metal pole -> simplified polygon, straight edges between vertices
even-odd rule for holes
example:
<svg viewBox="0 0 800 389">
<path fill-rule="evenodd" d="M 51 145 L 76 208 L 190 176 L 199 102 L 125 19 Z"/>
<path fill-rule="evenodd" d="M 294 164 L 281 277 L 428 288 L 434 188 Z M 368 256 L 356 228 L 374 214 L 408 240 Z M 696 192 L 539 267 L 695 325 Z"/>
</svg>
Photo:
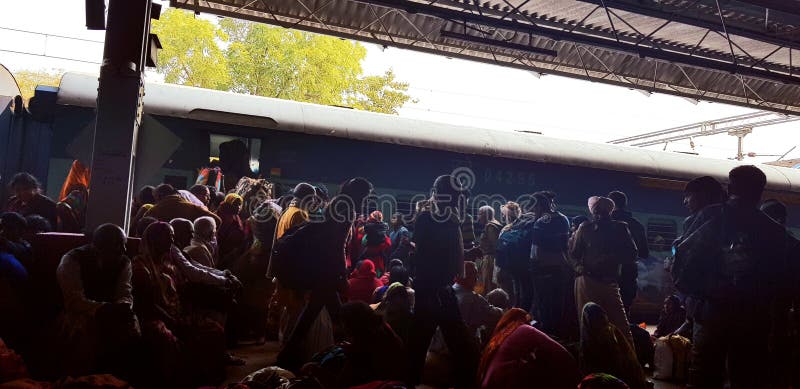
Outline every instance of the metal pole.
<svg viewBox="0 0 800 389">
<path fill-rule="evenodd" d="M 150 27 L 150 13 L 152 0 L 110 0 L 103 59 L 100 71 L 97 105 L 97 113 L 92 152 L 90 194 L 87 209 L 87 232 L 104 223 L 114 223 L 126 229 L 129 221 L 137 134 L 141 121 L 142 98 L 144 94 L 144 76 L 146 49 Z"/>
</svg>

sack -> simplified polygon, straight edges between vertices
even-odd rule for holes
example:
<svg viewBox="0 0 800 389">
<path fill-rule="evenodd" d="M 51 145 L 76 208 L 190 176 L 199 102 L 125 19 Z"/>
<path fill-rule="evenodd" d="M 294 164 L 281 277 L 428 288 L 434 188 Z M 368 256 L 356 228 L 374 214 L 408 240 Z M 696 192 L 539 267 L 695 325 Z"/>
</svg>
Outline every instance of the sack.
<svg viewBox="0 0 800 389">
<path fill-rule="evenodd" d="M 530 259 L 530 255 L 533 236 L 533 230 L 535 219 L 530 216 L 524 215 L 514 223 L 510 229 L 500 234 L 496 244 L 496 265 L 501 268 L 514 267 L 512 268 L 527 267 Z"/>
<path fill-rule="evenodd" d="M 323 308 L 318 315 L 308 332 L 302 343 L 301 350 L 301 360 L 309 361 L 317 354 L 335 344 L 333 332 L 333 326 L 331 318 L 326 308 Z"/>
<path fill-rule="evenodd" d="M 672 335 L 664 337 L 658 338 L 655 343 L 654 367 L 653 378 L 663 380 L 670 380 L 680 382 L 685 382 L 688 376 L 688 370 L 690 365 L 691 349 L 691 343 L 687 338 L 677 335 Z"/>
<path fill-rule="evenodd" d="M 306 242 L 298 235 L 303 229 L 311 224 L 303 223 L 288 230 L 280 238 L 276 240 L 273 246 L 271 260 L 270 258 L 272 273 L 284 287 L 294 290 L 307 290 L 312 287 L 311 283 L 305 273 L 306 272 L 303 252 L 306 246 Z"/>
</svg>

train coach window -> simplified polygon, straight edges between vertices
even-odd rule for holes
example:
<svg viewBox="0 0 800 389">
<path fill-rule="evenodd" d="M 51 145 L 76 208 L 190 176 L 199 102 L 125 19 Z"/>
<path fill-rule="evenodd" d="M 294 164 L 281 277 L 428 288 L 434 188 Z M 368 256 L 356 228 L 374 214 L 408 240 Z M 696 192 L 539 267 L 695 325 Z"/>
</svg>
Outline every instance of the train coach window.
<svg viewBox="0 0 800 389">
<path fill-rule="evenodd" d="M 677 225 L 675 221 L 667 219 L 649 219 L 647 225 L 647 237 L 649 249 L 655 251 L 669 251 L 673 242 L 677 237 Z"/>
<path fill-rule="evenodd" d="M 219 147 L 223 143 L 238 139 L 246 145 L 250 154 L 250 168 L 255 173 L 259 173 L 259 158 L 261 151 L 261 138 L 248 138 L 217 134 L 212 133 L 210 136 L 210 155 L 209 153 L 210 160 L 218 159 L 220 155 Z"/>
</svg>

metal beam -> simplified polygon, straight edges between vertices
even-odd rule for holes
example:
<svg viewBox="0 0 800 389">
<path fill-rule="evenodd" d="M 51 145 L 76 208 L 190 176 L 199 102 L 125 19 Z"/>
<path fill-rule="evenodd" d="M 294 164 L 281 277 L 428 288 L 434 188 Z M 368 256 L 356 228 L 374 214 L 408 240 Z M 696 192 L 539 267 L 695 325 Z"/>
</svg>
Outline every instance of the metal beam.
<svg viewBox="0 0 800 389">
<path fill-rule="evenodd" d="M 720 61 L 681 54 L 671 51 L 648 48 L 626 43 L 618 43 L 614 40 L 579 34 L 571 34 L 558 30 L 525 24 L 516 21 L 504 20 L 489 16 L 467 13 L 462 11 L 405 0 L 360 0 L 359 2 L 391 8 L 396 8 L 414 13 L 427 15 L 447 20 L 460 20 L 539 36 L 558 41 L 564 41 L 601 48 L 613 51 L 626 53 L 645 58 L 650 58 L 692 66 L 726 72 L 766 80 L 789 84 L 800 84 L 800 78 L 772 71 L 752 69 L 748 67 Z"/>
<path fill-rule="evenodd" d="M 720 25 L 709 21 L 682 15 L 675 13 L 662 11 L 647 7 L 616 0 L 576 0 L 581 2 L 599 5 L 605 3 L 606 6 L 623 11 L 666 20 L 671 20 L 679 23 L 711 30 L 722 34 L 723 30 Z M 745 38 L 756 40 L 780 46 L 791 47 L 796 49 L 800 49 L 800 42 L 793 40 L 789 40 L 766 34 L 731 26 L 727 26 L 728 33 Z"/>
</svg>

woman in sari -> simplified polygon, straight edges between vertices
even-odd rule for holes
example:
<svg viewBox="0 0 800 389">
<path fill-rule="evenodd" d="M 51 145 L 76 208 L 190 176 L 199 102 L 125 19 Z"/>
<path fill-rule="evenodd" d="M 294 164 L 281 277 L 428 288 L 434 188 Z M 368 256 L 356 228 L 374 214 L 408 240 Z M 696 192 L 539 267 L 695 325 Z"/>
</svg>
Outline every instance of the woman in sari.
<svg viewBox="0 0 800 389">
<path fill-rule="evenodd" d="M 180 292 L 187 282 L 170 258 L 178 251 L 173 249 L 174 241 L 174 233 L 169 223 L 157 222 L 150 225 L 144 232 L 141 245 L 141 254 L 135 258 L 133 268 L 134 306 L 142 328 L 142 335 L 153 371 L 148 377 L 155 386 L 181 386 L 208 384 L 218 384 L 220 379 L 224 377 L 224 335 L 222 327 L 212 320 L 186 314 L 182 306 Z"/>
<path fill-rule="evenodd" d="M 218 266 L 221 268 L 228 268 L 234 265 L 237 260 L 242 256 L 247 248 L 246 236 L 243 223 L 239 215 L 241 211 L 244 202 L 242 197 L 236 194 L 232 193 L 227 195 L 216 211 L 221 220 L 217 234 L 219 246 L 219 261 Z"/>
<path fill-rule="evenodd" d="M 523 309 L 511 308 L 499 321 L 481 359 L 479 370 L 480 387 L 484 389 L 528 388 L 567 389 L 575 388 L 579 379 L 577 363 L 567 350 L 543 333 L 530 325 L 531 318 Z"/>
<path fill-rule="evenodd" d="M 607 315 L 601 306 L 591 302 L 584 305 L 581 322 L 580 357 L 580 366 L 583 374 L 604 373 L 612 375 L 623 381 L 632 389 L 643 389 L 649 386 L 632 347 L 623 334 L 617 327 L 611 324 Z"/>
</svg>

